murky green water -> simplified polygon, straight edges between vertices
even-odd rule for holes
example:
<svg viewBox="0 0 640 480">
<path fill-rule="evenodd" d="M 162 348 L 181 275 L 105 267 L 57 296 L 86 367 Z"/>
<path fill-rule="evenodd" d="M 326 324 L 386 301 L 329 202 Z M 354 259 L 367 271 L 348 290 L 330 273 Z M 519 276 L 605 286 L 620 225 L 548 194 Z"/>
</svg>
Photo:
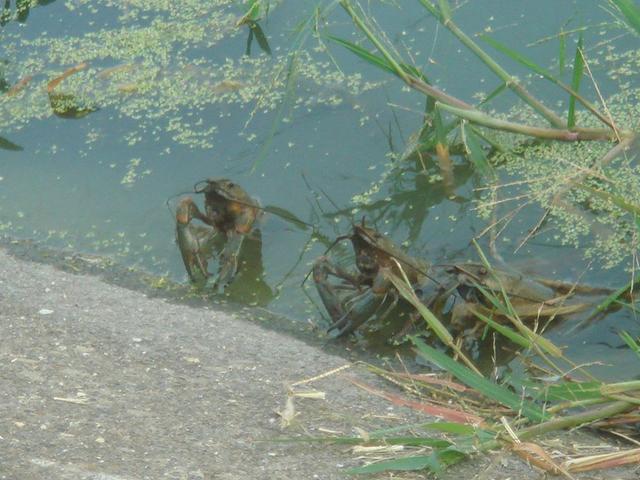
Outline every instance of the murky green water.
<svg viewBox="0 0 640 480">
<path fill-rule="evenodd" d="M 36 239 L 49 246 L 113 256 L 118 262 L 186 283 L 186 275 L 174 242 L 174 217 L 165 203 L 169 198 L 192 189 L 194 182 L 212 176 L 233 178 L 264 204 L 281 208 L 316 227 L 321 236 L 272 214 L 266 215 L 261 225 L 262 246 L 253 250 L 253 270 L 243 272 L 229 293 L 233 300 L 259 304 L 304 322 L 322 323 L 320 313 L 299 286 L 311 265 L 336 235 L 347 232 L 351 219 L 363 216 L 413 253 L 436 263 L 473 257 L 470 241 L 488 225 L 475 210 L 482 182 L 463 159 L 456 159 L 453 188 L 445 188 L 436 165 L 397 160 L 419 128 L 425 99 L 340 48 L 308 37 L 293 68 L 287 59 L 292 44 L 300 40 L 298 25 L 310 15 L 316 2 L 296 0 L 273 1 L 267 18 L 259 21 L 273 55 L 267 55 L 255 34 L 248 50 L 249 28 L 234 25 L 243 12 L 240 1 L 60 1 L 19 2 L 6 8 L 0 31 L 0 83 L 23 86 L 0 96 L 0 232 L 13 237 Z M 612 20 L 600 7 L 606 2 L 554 0 L 527 3 L 504 0 L 463 1 L 455 19 L 468 33 L 487 32 L 544 65 L 559 54 L 557 39 L 527 47 L 530 43 L 586 24 L 585 41 L 593 57 L 602 57 L 611 44 L 598 44 L 616 35 L 614 27 L 597 25 Z M 499 82 L 414 2 L 400 2 L 399 8 L 374 2 L 368 6 L 399 51 L 425 69 L 434 83 L 470 102 L 476 93 L 492 91 Z M 586 279 L 589 283 L 617 287 L 629 280 L 622 267 L 602 271 L 596 262 L 588 266 L 579 248 L 561 246 L 552 233 L 540 235 L 514 254 L 514 249 L 539 218 L 539 209 L 524 208 L 501 236 L 500 249 L 506 259 L 535 273 L 565 280 Z M 618 365 L 627 358 L 617 331 L 625 329 L 638 333 L 638 320 L 627 310 L 622 310 L 568 337 L 564 325 L 549 334 L 561 344 L 572 344 L 571 355 L 578 363 L 603 358 Z M 47 83 L 82 61 L 87 67 L 63 81 L 55 91 L 71 95 L 71 106 L 88 114 L 76 120 L 53 114 Z M 321 27 L 334 35 L 356 40 L 350 19 L 338 8 L 323 17 Z M 594 61 L 592 68 L 605 98 L 630 80 L 605 75 L 606 63 Z M 548 84 L 536 82 L 531 90 L 552 105 L 567 98 Z M 629 35 L 616 40 L 615 47 L 623 50 L 638 41 Z M 505 95 L 495 108 L 511 108 L 514 97 Z M 526 75 L 522 68 L 504 61 L 515 74 Z M 312 286 L 308 294 L 317 302 Z"/>
</svg>

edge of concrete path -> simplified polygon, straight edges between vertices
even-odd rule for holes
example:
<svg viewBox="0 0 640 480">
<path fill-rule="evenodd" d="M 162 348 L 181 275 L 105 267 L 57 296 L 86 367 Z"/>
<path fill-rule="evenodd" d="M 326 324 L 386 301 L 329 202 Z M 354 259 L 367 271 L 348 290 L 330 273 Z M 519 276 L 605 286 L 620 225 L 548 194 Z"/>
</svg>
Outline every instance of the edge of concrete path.
<svg viewBox="0 0 640 480">
<path fill-rule="evenodd" d="M 324 435 L 331 430 L 346 435 L 418 421 L 429 421 L 428 417 L 392 404 L 355 386 L 353 379 L 386 390 L 379 379 L 356 365 L 314 346 L 226 312 L 177 304 L 107 283 L 97 276 L 65 272 L 50 265 L 28 261 L 0 248 L 0 453 L 0 479 L 39 478 L 125 480 L 142 479 L 347 478 L 346 467 L 361 464 L 363 460 L 341 446 L 297 441 L 308 435 Z M 443 478 L 538 478 L 538 473 L 513 456 L 499 451 L 491 456 L 473 459 L 455 468 Z M 293 411 L 287 403 L 287 390 L 294 382 L 321 376 L 294 388 L 321 391 L 325 399 L 293 398 Z M 565 441 L 595 441 L 596 437 L 580 433 L 578 437 L 562 435 Z M 275 410 L 292 417 L 289 427 L 282 429 Z M 620 469 L 618 478 L 638 478 L 631 469 Z M 394 478 L 424 478 L 422 473 L 398 473 Z M 598 471 L 577 478 L 603 478 Z M 284 436 L 293 441 L 278 442 Z"/>
</svg>

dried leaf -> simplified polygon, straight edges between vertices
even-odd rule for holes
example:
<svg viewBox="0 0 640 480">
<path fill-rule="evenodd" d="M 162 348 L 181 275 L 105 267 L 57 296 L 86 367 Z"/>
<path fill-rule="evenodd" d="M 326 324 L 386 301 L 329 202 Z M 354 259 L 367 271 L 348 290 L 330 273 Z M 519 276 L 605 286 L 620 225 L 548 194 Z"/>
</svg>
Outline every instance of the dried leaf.
<svg viewBox="0 0 640 480">
<path fill-rule="evenodd" d="M 360 382 L 354 379 L 349 379 L 352 383 L 368 392 L 386 399 L 395 405 L 408 407 L 426 414 L 443 418 L 449 421 L 475 425 L 480 425 L 484 424 L 484 419 L 478 416 L 450 408 L 438 406 L 407 399 L 399 395 L 378 390 L 366 384 Z"/>
<path fill-rule="evenodd" d="M 570 460 L 564 462 L 563 467 L 572 472 L 581 472 L 599 469 L 609 469 L 633 463 L 640 463 L 640 448 L 638 448 L 624 451 L 584 457 Z"/>
<path fill-rule="evenodd" d="M 313 390 L 311 391 L 303 391 L 293 392 L 295 391 L 290 392 L 290 396 L 302 398 L 314 399 L 325 400 L 326 398 L 326 393 L 322 391 Z"/>
<path fill-rule="evenodd" d="M 572 478 L 568 472 L 554 462 L 552 458 L 537 444 L 528 442 L 523 442 L 519 443 L 515 443 L 512 447 L 512 451 L 529 463 L 550 473 L 556 475 L 562 474 L 570 478 Z"/>
<path fill-rule="evenodd" d="M 275 412 L 281 417 L 280 426 L 283 430 L 284 429 L 290 426 L 291 423 L 297 414 L 295 410 L 294 402 L 292 396 L 288 395 L 284 407 L 281 411 Z"/>
</svg>

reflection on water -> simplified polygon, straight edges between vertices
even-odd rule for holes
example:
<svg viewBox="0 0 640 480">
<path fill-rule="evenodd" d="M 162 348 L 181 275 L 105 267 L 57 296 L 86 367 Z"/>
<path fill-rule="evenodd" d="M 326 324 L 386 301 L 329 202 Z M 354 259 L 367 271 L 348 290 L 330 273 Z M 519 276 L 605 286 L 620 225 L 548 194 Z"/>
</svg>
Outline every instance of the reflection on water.
<svg viewBox="0 0 640 480">
<path fill-rule="evenodd" d="M 48 82 L 47 87 L 47 93 L 50 105 L 54 114 L 59 117 L 75 119 L 82 118 L 92 112 L 96 111 L 99 108 L 92 106 L 84 105 L 77 95 L 59 91 L 64 87 L 59 87 L 60 83 L 70 76 L 86 68 L 88 64 L 82 63 L 67 70 L 61 75 Z"/>
<path fill-rule="evenodd" d="M 4 26 L 10 21 L 14 20 L 20 23 L 25 23 L 28 19 L 31 8 L 35 7 L 49 5 L 57 0 L 15 0 L 13 7 L 11 0 L 5 0 L 0 15 L 0 27 Z"/>
<path fill-rule="evenodd" d="M 247 24 L 249 32 L 248 34 L 246 47 L 245 54 L 250 57 L 251 53 L 251 48 L 253 43 L 254 37 L 261 50 L 268 55 L 272 54 L 270 46 L 267 38 L 263 31 L 258 22 L 252 21 L 248 21 Z"/>
<path fill-rule="evenodd" d="M 239 268 L 238 273 L 231 284 L 225 290 L 224 295 L 230 300 L 243 304 L 262 306 L 267 306 L 273 300 L 275 293 L 272 287 L 267 284 L 265 277 L 264 265 L 262 255 L 262 234 L 260 230 L 256 228 L 247 238 L 243 243 L 239 257 Z"/>
</svg>

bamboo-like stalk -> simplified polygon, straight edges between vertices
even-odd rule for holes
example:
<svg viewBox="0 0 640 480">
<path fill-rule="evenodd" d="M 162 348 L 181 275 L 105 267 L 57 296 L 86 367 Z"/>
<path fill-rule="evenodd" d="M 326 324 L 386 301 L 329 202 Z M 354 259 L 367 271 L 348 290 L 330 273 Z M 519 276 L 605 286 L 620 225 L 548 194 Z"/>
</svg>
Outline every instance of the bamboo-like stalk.
<svg viewBox="0 0 640 480">
<path fill-rule="evenodd" d="M 454 114 L 471 122 L 490 128 L 545 139 L 569 142 L 588 140 L 615 140 L 615 133 L 607 129 L 572 130 L 529 126 L 498 119 L 490 116 L 478 110 L 473 110 L 457 108 L 442 102 L 436 102 L 437 107 Z"/>
<path fill-rule="evenodd" d="M 601 393 L 604 395 L 609 395 L 619 393 L 623 393 L 640 390 L 640 380 L 631 381 L 621 382 L 601 386 Z"/>
<path fill-rule="evenodd" d="M 518 430 L 516 434 L 519 439 L 524 440 L 540 435 L 554 431 L 577 427 L 603 419 L 611 417 L 637 408 L 637 404 L 624 401 L 614 401 L 600 408 L 589 410 L 571 415 L 557 417 L 547 421 Z M 495 449 L 500 447 L 504 442 L 500 439 L 496 438 L 482 443 L 477 447 L 479 451 L 486 451 Z"/>
<path fill-rule="evenodd" d="M 408 74 L 407 79 L 407 85 L 423 93 L 432 97 L 438 101 L 459 108 L 466 110 L 474 110 L 473 106 L 457 98 L 450 95 L 418 78 Z"/>
<path fill-rule="evenodd" d="M 525 428 L 517 432 L 518 437 L 522 439 L 532 438 L 532 437 L 553 431 L 568 428 L 576 427 L 602 419 L 611 417 L 637 408 L 636 404 L 625 401 L 615 401 L 600 408 L 552 419 L 542 423 Z"/>
<path fill-rule="evenodd" d="M 569 409 L 573 408 L 590 406 L 610 402 L 609 398 L 602 397 L 597 398 L 592 398 L 580 400 L 567 401 L 553 405 L 547 408 L 546 407 L 546 412 L 553 414 Z"/>
</svg>

